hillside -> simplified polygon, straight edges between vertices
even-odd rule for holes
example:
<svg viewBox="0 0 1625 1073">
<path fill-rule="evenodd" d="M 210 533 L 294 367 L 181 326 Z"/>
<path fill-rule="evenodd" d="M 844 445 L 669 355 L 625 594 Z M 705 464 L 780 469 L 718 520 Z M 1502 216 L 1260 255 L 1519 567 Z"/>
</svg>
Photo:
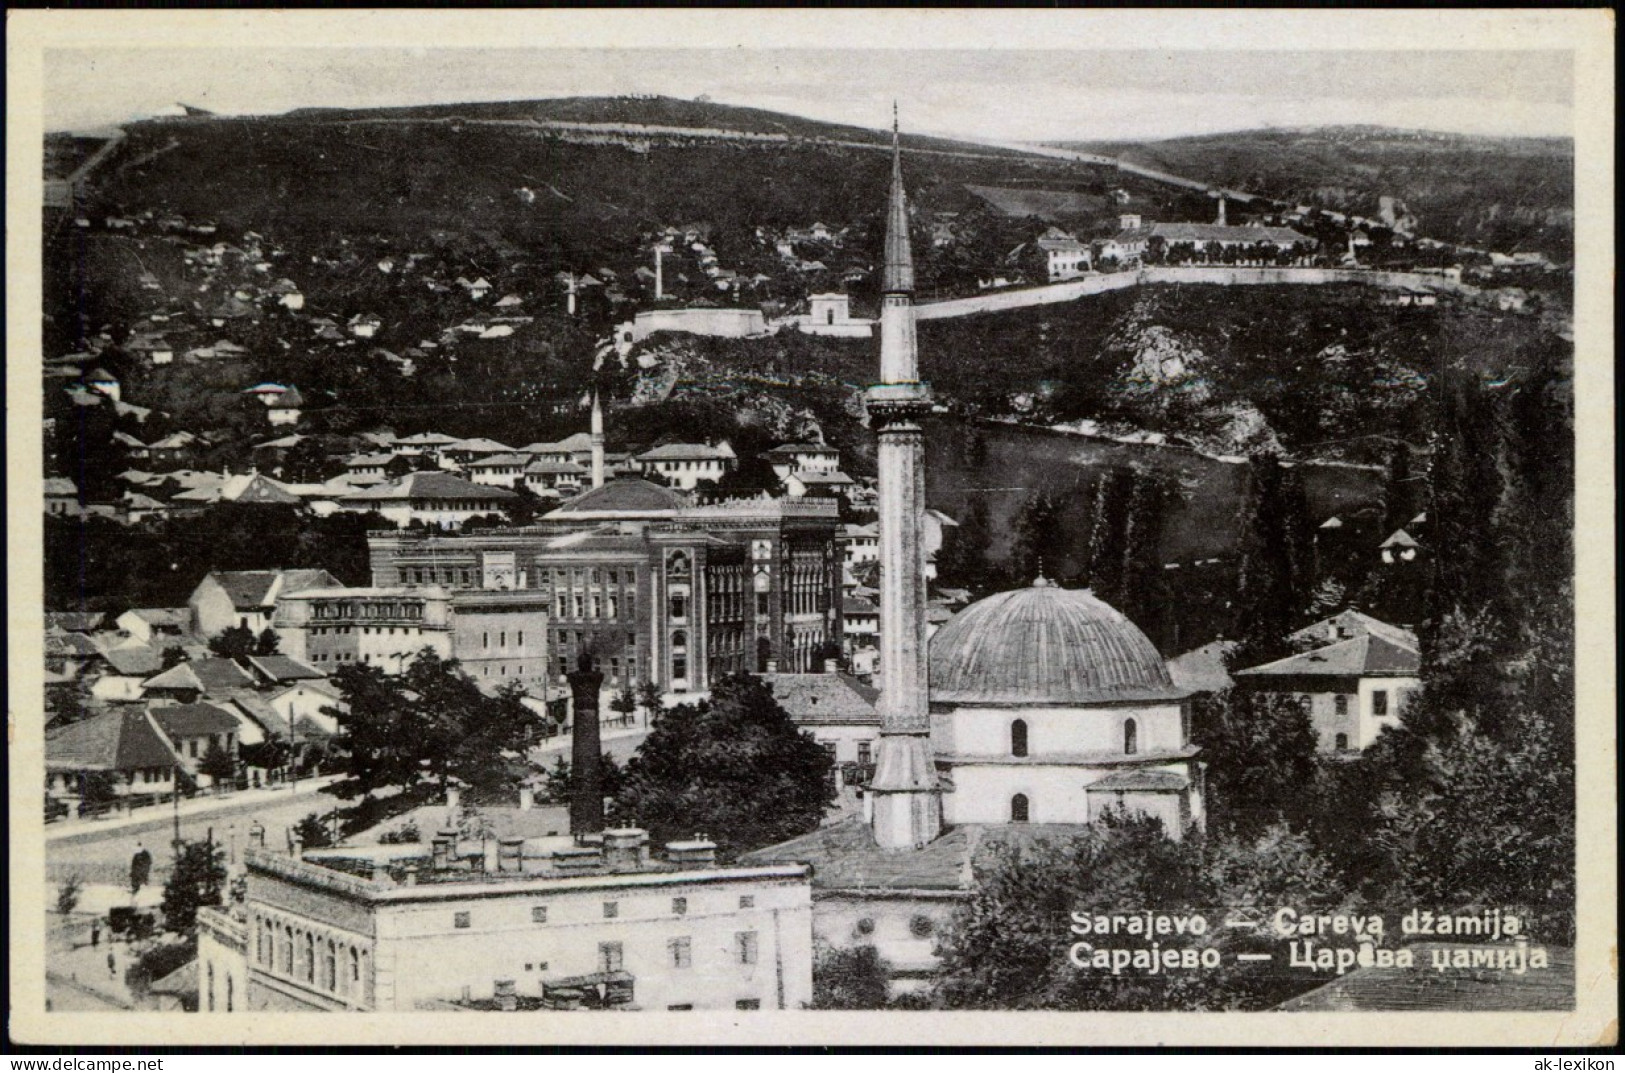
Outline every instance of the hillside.
<svg viewBox="0 0 1625 1073">
<path fill-rule="evenodd" d="M 1056 142 L 1058 148 L 1100 153 L 1206 182 L 1333 210 L 1409 222 L 1415 231 L 1442 240 L 1495 250 L 1535 250 L 1560 263 L 1572 257 L 1574 222 L 1573 143 L 1567 138 L 1498 138 L 1360 126 L 1258 130 L 1145 142 Z"/>
</svg>

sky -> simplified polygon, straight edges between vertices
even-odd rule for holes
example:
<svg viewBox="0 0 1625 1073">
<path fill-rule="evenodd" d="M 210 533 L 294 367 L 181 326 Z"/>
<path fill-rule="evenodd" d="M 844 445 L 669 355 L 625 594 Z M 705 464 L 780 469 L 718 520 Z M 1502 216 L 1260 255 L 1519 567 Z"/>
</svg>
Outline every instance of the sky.
<svg viewBox="0 0 1625 1073">
<path fill-rule="evenodd" d="M 893 99 L 899 101 L 905 128 L 918 133 L 1004 141 L 1149 139 L 1264 127 L 1363 124 L 1496 135 L 1570 135 L 1575 91 L 1572 53 L 1554 49 L 1387 49 L 1270 51 L 1175 48 L 906 48 L 880 48 L 455 47 L 243 46 L 48 48 L 43 54 L 43 108 L 47 130 L 95 128 L 155 114 L 182 102 L 226 114 L 265 114 L 312 106 L 380 106 L 642 93 L 711 100 L 869 127 L 886 126 Z"/>
</svg>

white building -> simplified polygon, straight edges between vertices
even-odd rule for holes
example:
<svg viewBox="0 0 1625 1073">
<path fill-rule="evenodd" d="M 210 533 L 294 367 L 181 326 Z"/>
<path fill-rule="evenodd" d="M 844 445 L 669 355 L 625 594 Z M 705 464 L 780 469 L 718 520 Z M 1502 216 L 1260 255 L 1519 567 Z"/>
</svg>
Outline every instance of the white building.
<svg viewBox="0 0 1625 1073">
<path fill-rule="evenodd" d="M 443 472 L 415 472 L 393 482 L 346 495 L 339 500 L 339 509 L 354 512 L 377 512 L 401 528 L 417 521 L 436 528 L 458 529 L 473 516 L 500 513 L 510 505 L 516 494 L 510 490 L 480 485 Z"/>
<path fill-rule="evenodd" d="M 1397 725 L 1405 702 L 1420 686 L 1420 655 L 1409 632 L 1372 620 L 1376 626 L 1313 650 L 1236 672 L 1237 685 L 1254 691 L 1291 694 L 1306 705 L 1321 752 L 1333 754 L 1356 752 L 1372 745 L 1384 727 Z"/>
<path fill-rule="evenodd" d="M 668 444 L 656 447 L 635 457 L 646 473 L 659 473 L 674 487 L 691 491 L 702 481 L 717 482 L 736 465 L 737 459 L 731 447 L 725 442 L 715 446 L 704 444 Z"/>
<path fill-rule="evenodd" d="M 244 936 L 240 956 L 230 941 L 200 944 L 200 1008 L 225 1009 L 224 980 L 247 980 L 242 1005 L 248 1009 L 357 1011 L 609 1009 L 723 1011 L 800 1008 L 811 1001 L 811 900 L 807 869 L 795 865 L 718 867 L 709 841 L 673 842 L 655 857 L 642 830 L 611 830 L 578 843 L 570 837 L 507 837 L 480 844 L 451 833 L 428 844 L 339 847 L 290 856 L 252 848 L 246 853 L 247 897 L 238 918 Z M 214 909 L 204 931 L 216 930 L 214 917 L 231 914 Z"/>
</svg>

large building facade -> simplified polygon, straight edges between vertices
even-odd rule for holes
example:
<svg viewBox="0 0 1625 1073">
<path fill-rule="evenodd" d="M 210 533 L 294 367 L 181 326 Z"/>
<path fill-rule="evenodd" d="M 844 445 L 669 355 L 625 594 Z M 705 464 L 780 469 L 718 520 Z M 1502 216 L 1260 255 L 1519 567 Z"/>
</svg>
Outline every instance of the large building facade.
<svg viewBox="0 0 1625 1073">
<path fill-rule="evenodd" d="M 800 1009 L 811 1001 L 811 901 L 807 870 L 799 866 L 718 867 L 709 842 L 670 843 L 656 856 L 641 830 L 614 830 L 579 844 L 572 838 L 506 839 L 486 846 L 438 836 L 432 845 L 358 846 L 293 855 L 251 850 L 246 854 L 247 896 L 231 925 L 224 910 L 208 913 L 199 960 L 200 1005 L 207 1006 L 213 980 L 213 1008 L 298 1011 L 373 1011 L 614 1008 L 658 1011 Z"/>
<path fill-rule="evenodd" d="M 722 675 L 742 671 L 811 671 L 840 641 L 841 542 L 838 506 L 831 500 L 748 498 L 696 506 L 674 491 L 636 480 L 615 480 L 570 502 L 529 527 L 460 534 L 376 533 L 368 537 L 375 586 L 442 585 L 458 598 L 470 589 L 530 594 L 548 609 L 547 672 L 557 687 L 582 653 L 592 656 L 612 689 L 652 681 L 665 693 L 701 692 Z"/>
</svg>

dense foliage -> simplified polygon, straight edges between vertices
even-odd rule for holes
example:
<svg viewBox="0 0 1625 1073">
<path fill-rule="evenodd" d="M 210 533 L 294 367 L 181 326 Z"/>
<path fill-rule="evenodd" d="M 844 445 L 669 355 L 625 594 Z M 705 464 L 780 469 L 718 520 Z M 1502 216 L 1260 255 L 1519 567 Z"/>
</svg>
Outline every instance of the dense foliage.
<svg viewBox="0 0 1625 1073">
<path fill-rule="evenodd" d="M 166 930 L 173 934 L 195 934 L 197 911 L 202 907 L 222 904 L 227 878 L 224 847 L 211 842 L 186 842 L 179 845 L 177 858 L 164 888 L 161 906 Z"/>
<path fill-rule="evenodd" d="M 656 841 L 687 838 L 699 833 L 712 838 L 727 857 L 815 830 L 833 800 L 832 761 L 810 735 L 798 729 L 764 682 L 751 675 L 734 675 L 714 683 L 711 699 L 667 708 L 627 766 L 625 780 L 615 801 L 616 812 L 650 831 Z"/>
</svg>

